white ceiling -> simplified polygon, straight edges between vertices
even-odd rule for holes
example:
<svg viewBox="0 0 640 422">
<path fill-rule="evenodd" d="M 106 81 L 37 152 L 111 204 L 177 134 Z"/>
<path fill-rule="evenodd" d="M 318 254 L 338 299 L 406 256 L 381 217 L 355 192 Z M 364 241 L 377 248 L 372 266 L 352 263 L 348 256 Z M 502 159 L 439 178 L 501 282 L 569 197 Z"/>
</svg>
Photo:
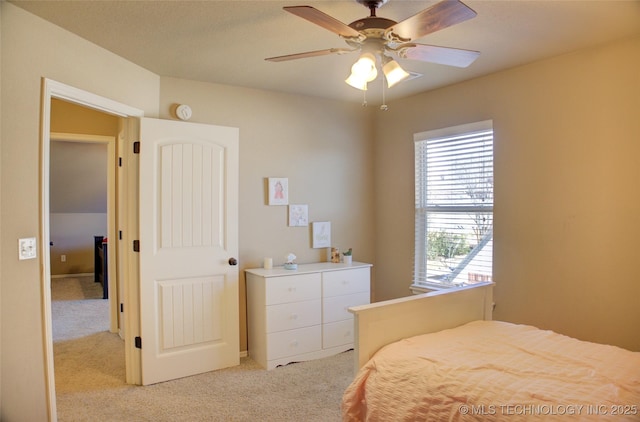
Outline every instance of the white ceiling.
<svg viewBox="0 0 640 422">
<path fill-rule="evenodd" d="M 281 7 L 289 5 L 310 5 L 347 24 L 369 15 L 368 9 L 353 0 L 308 1 L 284 1 L 210 0 L 206 1 L 54 0 L 43 1 L 13 0 L 15 4 L 159 75 L 179 78 L 360 102 L 363 93 L 343 83 L 357 54 L 323 56 L 277 63 L 267 62 L 263 58 L 335 47 L 346 47 L 344 41 L 331 32 L 284 11 Z M 399 98 L 564 53 L 640 34 L 640 1 L 590 0 L 551 0 L 537 1 L 515 0 L 465 0 L 466 4 L 477 12 L 477 17 L 419 39 L 420 43 L 481 51 L 481 55 L 470 67 L 463 69 L 408 60 L 398 60 L 405 69 L 424 76 L 404 82 L 387 91 L 387 99 Z M 415 1 L 391 0 L 377 11 L 378 16 L 401 21 L 436 3 L 432 0 Z M 380 82 L 369 89 L 369 102 L 379 102 Z"/>
</svg>

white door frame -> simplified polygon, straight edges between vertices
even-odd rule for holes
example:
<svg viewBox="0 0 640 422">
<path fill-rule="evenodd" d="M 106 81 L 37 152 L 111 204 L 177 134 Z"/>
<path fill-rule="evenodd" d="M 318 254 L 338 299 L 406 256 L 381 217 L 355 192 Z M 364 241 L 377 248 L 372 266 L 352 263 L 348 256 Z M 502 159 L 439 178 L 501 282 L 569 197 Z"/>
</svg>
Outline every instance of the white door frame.
<svg viewBox="0 0 640 422">
<path fill-rule="evenodd" d="M 49 231 L 50 227 L 49 214 L 49 181 L 50 159 L 51 98 L 56 98 L 106 113 L 124 118 L 131 117 L 144 117 L 144 111 L 43 77 L 42 81 L 41 126 L 41 157 L 40 168 L 41 172 L 40 199 L 40 253 L 42 265 L 40 270 L 44 340 L 45 376 L 45 382 L 49 419 L 53 421 L 57 420 L 53 353 L 51 306 L 51 296 Z M 137 287 L 137 283 L 128 283 L 127 280 L 137 280 L 137 274 L 129 271 L 124 278 L 124 317 L 127 335 L 125 337 L 125 362 L 127 369 L 127 382 L 140 384 L 140 353 L 130 339 L 134 330 L 127 329 L 135 325 L 139 326 L 139 314 L 129 310 L 137 308 L 137 298 L 130 297 Z M 131 211 L 126 218 L 135 213 Z M 125 130 L 130 125 L 124 125 Z"/>
</svg>

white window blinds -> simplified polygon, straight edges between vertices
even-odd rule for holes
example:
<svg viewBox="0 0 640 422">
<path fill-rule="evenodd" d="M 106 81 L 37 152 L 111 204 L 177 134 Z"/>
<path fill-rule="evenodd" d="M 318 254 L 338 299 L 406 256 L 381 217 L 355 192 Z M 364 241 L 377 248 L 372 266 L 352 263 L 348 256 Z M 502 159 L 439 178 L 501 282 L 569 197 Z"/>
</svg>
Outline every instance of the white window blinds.
<svg viewBox="0 0 640 422">
<path fill-rule="evenodd" d="M 493 212 L 493 133 L 491 121 L 488 121 L 415 135 L 415 240 L 414 285 L 421 286 L 435 285 L 442 286 L 462 285 L 492 280 Z"/>
</svg>

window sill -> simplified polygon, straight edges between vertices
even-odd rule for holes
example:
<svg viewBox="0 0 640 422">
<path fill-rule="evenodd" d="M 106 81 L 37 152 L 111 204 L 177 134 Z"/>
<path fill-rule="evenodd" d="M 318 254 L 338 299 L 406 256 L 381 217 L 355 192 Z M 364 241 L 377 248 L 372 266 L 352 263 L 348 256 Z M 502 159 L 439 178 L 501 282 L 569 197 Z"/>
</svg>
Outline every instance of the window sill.
<svg viewBox="0 0 640 422">
<path fill-rule="evenodd" d="M 419 284 L 413 284 L 409 287 L 413 294 L 420 294 L 427 293 L 435 291 L 446 290 L 451 289 L 457 287 L 453 285 L 449 286 L 440 285 L 433 283 L 434 284 L 428 283 L 423 283 Z"/>
</svg>

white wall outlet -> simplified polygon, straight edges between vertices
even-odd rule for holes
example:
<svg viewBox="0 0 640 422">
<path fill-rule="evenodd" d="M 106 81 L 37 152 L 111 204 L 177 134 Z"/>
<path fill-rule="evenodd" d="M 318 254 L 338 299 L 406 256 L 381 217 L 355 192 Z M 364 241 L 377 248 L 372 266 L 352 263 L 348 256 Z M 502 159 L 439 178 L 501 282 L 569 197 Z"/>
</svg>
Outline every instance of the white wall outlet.
<svg viewBox="0 0 640 422">
<path fill-rule="evenodd" d="M 28 238 L 19 239 L 19 259 L 21 260 L 32 259 L 36 258 L 36 237 Z"/>
<path fill-rule="evenodd" d="M 66 262 L 66 254 L 65 256 L 64 254 L 60 256 L 61 262 Z"/>
</svg>

